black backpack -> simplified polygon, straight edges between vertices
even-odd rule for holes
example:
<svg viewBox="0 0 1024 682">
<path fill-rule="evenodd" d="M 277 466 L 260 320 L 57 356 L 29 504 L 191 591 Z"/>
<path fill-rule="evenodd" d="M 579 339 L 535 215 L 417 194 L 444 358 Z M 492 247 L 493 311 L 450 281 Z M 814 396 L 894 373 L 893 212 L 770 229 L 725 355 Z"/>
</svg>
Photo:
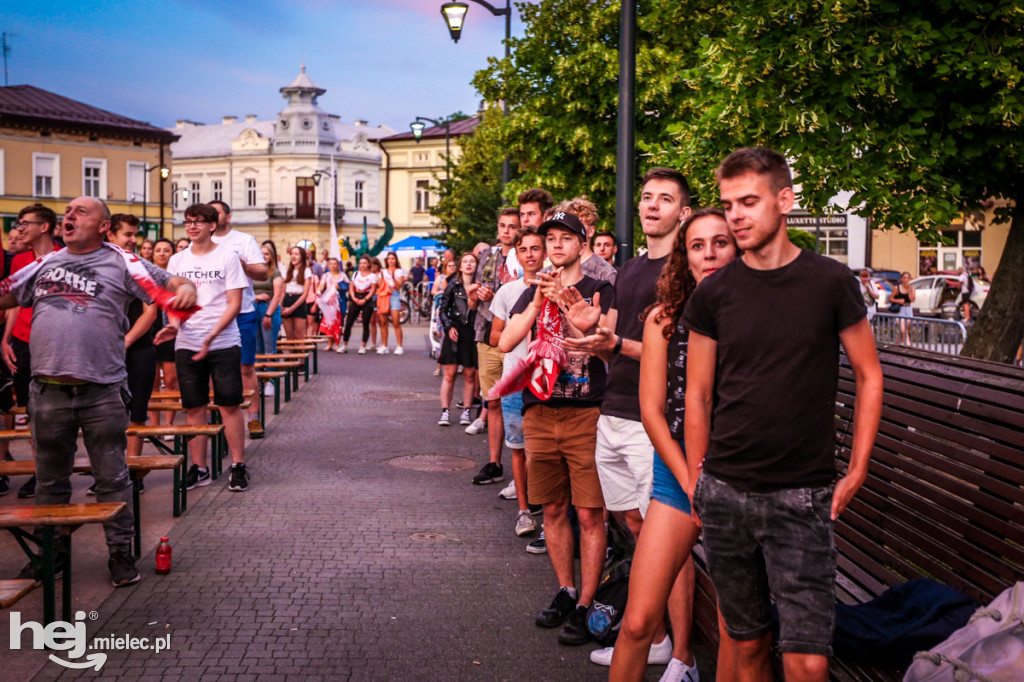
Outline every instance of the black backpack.
<svg viewBox="0 0 1024 682">
<path fill-rule="evenodd" d="M 612 565 L 599 585 L 592 603 L 587 612 L 587 628 L 601 646 L 612 646 L 618 635 L 628 596 L 628 587 L 631 564 L 631 559 L 622 559 Z"/>
</svg>

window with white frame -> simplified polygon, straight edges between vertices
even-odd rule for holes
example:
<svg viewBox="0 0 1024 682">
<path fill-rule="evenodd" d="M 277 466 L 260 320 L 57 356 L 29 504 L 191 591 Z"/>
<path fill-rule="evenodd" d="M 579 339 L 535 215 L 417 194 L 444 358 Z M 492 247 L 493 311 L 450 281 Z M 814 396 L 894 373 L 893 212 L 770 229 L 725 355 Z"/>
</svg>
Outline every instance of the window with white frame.
<svg viewBox="0 0 1024 682">
<path fill-rule="evenodd" d="M 429 180 L 416 180 L 415 185 L 415 212 L 420 213 L 428 212 L 430 208 L 430 199 Z"/>
<path fill-rule="evenodd" d="M 59 196 L 59 156 L 52 154 L 33 153 L 33 192 L 36 197 L 54 197 Z"/>
<path fill-rule="evenodd" d="M 246 207 L 255 207 L 257 204 L 257 200 L 256 179 L 252 178 L 248 178 L 245 182 L 246 190 Z"/>
<path fill-rule="evenodd" d="M 188 203 L 191 204 L 201 203 L 200 194 L 200 181 L 191 181 L 189 185 L 189 192 Z"/>
<path fill-rule="evenodd" d="M 106 161 L 103 159 L 95 159 L 85 158 L 83 161 L 82 171 L 83 175 L 83 184 L 82 195 L 87 196 L 96 197 L 102 199 L 106 199 Z"/>
<path fill-rule="evenodd" d="M 127 162 L 127 176 L 126 197 L 129 202 L 143 202 L 146 198 L 146 186 L 147 182 L 146 164 L 137 162 Z"/>
<path fill-rule="evenodd" d="M 172 182 L 172 194 L 171 192 L 172 208 L 177 209 L 179 205 L 179 187 L 177 182 Z"/>
<path fill-rule="evenodd" d="M 221 180 L 213 180 L 212 183 L 212 201 L 223 201 L 223 184 Z"/>
<path fill-rule="evenodd" d="M 364 207 L 364 190 L 365 182 L 361 180 L 356 180 L 354 184 L 354 206 L 356 209 L 360 209 Z"/>
</svg>

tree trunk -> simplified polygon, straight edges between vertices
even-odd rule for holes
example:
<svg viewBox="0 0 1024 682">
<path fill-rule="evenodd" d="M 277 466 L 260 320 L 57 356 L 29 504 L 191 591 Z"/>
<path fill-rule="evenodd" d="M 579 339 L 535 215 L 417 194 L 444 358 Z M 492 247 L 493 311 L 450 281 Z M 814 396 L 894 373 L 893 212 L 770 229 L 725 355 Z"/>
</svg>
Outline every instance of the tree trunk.
<svg viewBox="0 0 1024 682">
<path fill-rule="evenodd" d="M 992 285 L 978 320 L 970 330 L 961 355 L 981 359 L 1007 363 L 1012 362 L 1024 336 L 1024 202 L 1014 201 L 1011 225 L 1005 246 L 997 269 L 993 276 Z"/>
</svg>

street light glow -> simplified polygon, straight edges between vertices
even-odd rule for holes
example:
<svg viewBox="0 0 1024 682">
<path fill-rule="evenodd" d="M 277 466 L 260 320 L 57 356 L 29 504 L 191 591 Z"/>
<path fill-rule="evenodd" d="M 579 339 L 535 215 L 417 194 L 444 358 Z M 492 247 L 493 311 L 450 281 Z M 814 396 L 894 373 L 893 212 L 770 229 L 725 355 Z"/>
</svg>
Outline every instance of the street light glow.
<svg viewBox="0 0 1024 682">
<path fill-rule="evenodd" d="M 460 37 L 466 14 L 468 10 L 468 4 L 463 2 L 447 2 L 442 5 L 441 11 L 444 18 L 453 41 L 457 43 Z"/>
<path fill-rule="evenodd" d="M 425 128 L 425 123 L 421 121 L 415 121 L 409 124 L 414 138 L 418 143 L 421 139 L 422 135 Z"/>
</svg>

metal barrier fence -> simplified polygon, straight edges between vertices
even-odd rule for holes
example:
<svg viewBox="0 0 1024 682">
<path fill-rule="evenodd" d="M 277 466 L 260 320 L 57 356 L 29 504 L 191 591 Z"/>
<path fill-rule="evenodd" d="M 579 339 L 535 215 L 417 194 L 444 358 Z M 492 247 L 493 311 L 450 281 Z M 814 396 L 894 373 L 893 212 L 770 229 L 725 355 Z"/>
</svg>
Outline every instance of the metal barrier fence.
<svg viewBox="0 0 1024 682">
<path fill-rule="evenodd" d="M 966 339 L 967 332 L 963 323 L 959 321 L 924 317 L 903 317 L 893 314 L 876 312 L 871 319 L 871 326 L 876 342 L 902 345 L 915 348 L 954 355 L 958 355 Z"/>
</svg>

